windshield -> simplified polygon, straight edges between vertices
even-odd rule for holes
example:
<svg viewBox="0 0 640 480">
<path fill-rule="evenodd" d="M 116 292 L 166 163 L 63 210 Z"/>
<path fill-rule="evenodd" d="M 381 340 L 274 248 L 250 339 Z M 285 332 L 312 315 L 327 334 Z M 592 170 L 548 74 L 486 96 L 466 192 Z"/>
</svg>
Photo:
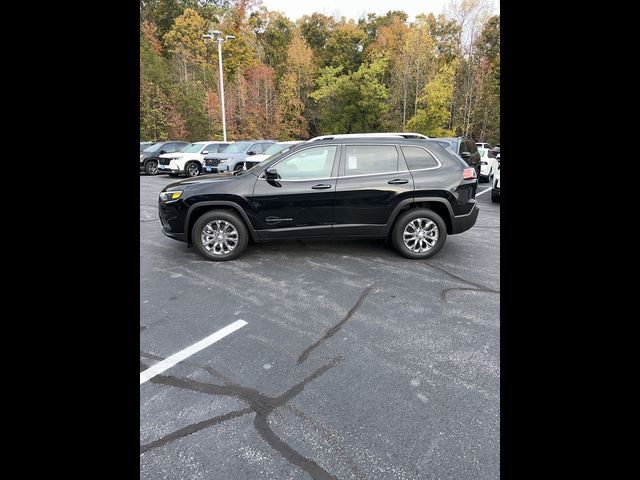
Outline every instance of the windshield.
<svg viewBox="0 0 640 480">
<path fill-rule="evenodd" d="M 288 147 L 293 146 L 293 144 L 276 143 L 276 144 L 271 145 L 267 150 L 265 150 L 263 154 L 269 156 L 277 153 L 283 150 Z"/>
<path fill-rule="evenodd" d="M 250 142 L 235 142 L 226 147 L 222 152 L 223 153 L 242 153 L 246 151 L 252 143 Z"/>
<path fill-rule="evenodd" d="M 158 142 L 148 147 L 143 151 L 146 152 L 150 152 L 148 153 L 159 151 L 157 150 L 161 149 L 164 144 L 163 142 Z"/>
<path fill-rule="evenodd" d="M 181 150 L 179 151 L 182 153 L 198 153 L 204 148 L 205 144 L 199 144 L 193 143 L 189 145 L 188 145 Z"/>
</svg>

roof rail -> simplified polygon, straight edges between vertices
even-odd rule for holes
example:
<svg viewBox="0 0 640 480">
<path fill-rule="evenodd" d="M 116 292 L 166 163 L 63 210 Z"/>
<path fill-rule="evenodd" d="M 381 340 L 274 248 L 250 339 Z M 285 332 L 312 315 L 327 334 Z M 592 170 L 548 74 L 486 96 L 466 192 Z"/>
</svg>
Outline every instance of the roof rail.
<svg viewBox="0 0 640 480">
<path fill-rule="evenodd" d="M 311 142 L 319 140 L 324 140 L 346 138 L 356 138 L 387 137 L 400 137 L 409 139 L 410 138 L 428 139 L 429 137 L 418 133 L 404 132 L 390 132 L 386 133 L 365 133 L 345 134 L 325 135 L 312 138 L 306 142 Z"/>
</svg>

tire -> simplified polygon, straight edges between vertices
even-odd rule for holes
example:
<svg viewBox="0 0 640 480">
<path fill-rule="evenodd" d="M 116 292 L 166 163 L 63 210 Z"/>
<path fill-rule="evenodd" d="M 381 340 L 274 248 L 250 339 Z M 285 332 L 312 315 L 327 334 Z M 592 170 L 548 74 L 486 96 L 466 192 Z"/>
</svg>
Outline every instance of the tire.
<svg viewBox="0 0 640 480">
<path fill-rule="evenodd" d="M 393 228 L 391 236 L 393 244 L 397 251 L 404 256 L 411 259 L 426 259 L 432 257 L 439 252 L 446 241 L 447 235 L 447 228 L 445 222 L 438 214 L 431 210 L 420 208 L 418 209 L 412 209 L 401 215 L 396 221 Z M 406 229 L 409 234 L 416 230 L 417 223 L 412 223 L 417 220 L 421 226 L 427 230 L 427 237 L 423 237 L 419 244 L 417 239 L 413 243 L 409 240 L 409 247 L 404 241 L 403 237 Z M 419 250 L 428 247 L 427 251 L 416 251 L 411 247 L 416 244 Z M 429 240 L 432 236 L 437 238 L 432 246 Z M 435 236 L 431 233 L 435 228 L 436 230 Z M 412 230 L 410 226 L 414 227 Z"/>
<path fill-rule="evenodd" d="M 188 177 L 194 177 L 200 175 L 201 171 L 201 166 L 196 162 L 189 162 L 185 167 L 185 175 Z"/>
<path fill-rule="evenodd" d="M 145 171 L 147 175 L 157 175 L 158 171 L 158 162 L 154 160 L 149 160 L 145 165 Z"/>
<path fill-rule="evenodd" d="M 493 203 L 497 203 L 500 202 L 500 195 L 494 190 L 492 190 L 491 197 Z"/>
<path fill-rule="evenodd" d="M 192 242 L 200 254 L 205 258 L 212 261 L 226 261 L 235 259 L 246 249 L 249 238 L 249 232 L 243 220 L 235 213 L 228 210 L 214 210 L 206 212 L 195 223 L 192 230 Z M 221 222 L 219 230 L 229 235 L 223 243 L 215 243 L 215 235 L 213 235 L 218 228 L 217 222 Z M 231 240 L 235 237 L 231 234 L 234 230 L 236 234 L 235 236 L 236 240 L 234 247 Z M 206 247 L 203 237 L 211 241 L 210 245 Z M 225 252 L 225 244 L 227 249 L 232 246 L 231 251 Z M 212 233 L 212 235 L 207 235 L 207 233 Z"/>
<path fill-rule="evenodd" d="M 240 162 L 236 164 L 233 170 L 233 171 L 237 172 L 242 170 L 244 165 L 244 162 Z"/>
</svg>

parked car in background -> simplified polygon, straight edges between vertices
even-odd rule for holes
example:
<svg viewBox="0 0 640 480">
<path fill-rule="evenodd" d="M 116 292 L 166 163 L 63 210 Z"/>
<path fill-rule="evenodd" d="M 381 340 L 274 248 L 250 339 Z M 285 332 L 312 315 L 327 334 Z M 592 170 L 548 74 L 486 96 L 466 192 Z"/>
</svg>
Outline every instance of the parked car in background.
<svg viewBox="0 0 640 480">
<path fill-rule="evenodd" d="M 300 141 L 287 141 L 283 142 L 279 142 L 272 145 L 261 154 L 255 155 L 247 158 L 244 163 L 244 168 L 249 169 L 276 154 L 282 152 L 296 144 L 303 143 Z"/>
<path fill-rule="evenodd" d="M 151 145 L 141 152 L 140 157 L 140 171 L 144 171 L 149 175 L 154 175 L 158 173 L 158 166 L 161 155 L 168 153 L 173 153 L 178 151 L 185 147 L 190 142 L 180 141 L 167 141 L 163 142 L 158 142 Z"/>
<path fill-rule="evenodd" d="M 232 144 L 228 142 L 206 141 L 196 142 L 186 145 L 181 151 L 171 154 L 161 155 L 158 167 L 158 173 L 167 173 L 171 176 L 177 176 L 183 174 L 189 177 L 199 176 L 203 169 L 203 160 L 207 154 L 216 153 Z"/>
<path fill-rule="evenodd" d="M 215 173 L 241 170 L 244 165 L 244 160 L 250 156 L 262 154 L 272 145 L 277 142 L 270 140 L 253 140 L 251 141 L 237 141 L 231 144 L 221 152 L 208 155 L 204 157 L 204 167 L 206 171 Z M 211 167 L 210 171 L 207 167 Z"/>
<path fill-rule="evenodd" d="M 461 233 L 473 227 L 478 217 L 479 206 L 475 198 L 478 184 L 475 170 L 449 149 L 433 140 L 399 136 L 327 138 L 299 144 L 237 175 L 223 174 L 176 182 L 166 186 L 159 194 L 158 211 L 164 235 L 194 246 L 205 259 L 217 261 L 232 260 L 244 252 L 250 238 L 257 242 L 280 239 L 321 238 L 389 238 L 399 253 L 410 259 L 428 259 L 440 251 L 448 235 Z"/>
<path fill-rule="evenodd" d="M 476 143 L 476 147 L 479 149 L 482 148 L 489 149 L 489 150 L 493 147 L 488 143 Z"/>
<path fill-rule="evenodd" d="M 140 145 L 140 152 L 141 154 L 143 150 L 151 146 L 157 142 L 142 142 L 141 140 Z"/>
<path fill-rule="evenodd" d="M 455 138 L 441 138 L 433 139 L 438 141 L 446 147 L 447 145 L 467 163 L 471 167 L 475 168 L 478 176 L 480 175 L 481 157 L 474 141 L 463 137 L 459 137 Z"/>
<path fill-rule="evenodd" d="M 500 202 L 500 155 L 498 152 L 497 156 L 498 166 L 494 177 L 492 189 L 492 202 Z"/>
<path fill-rule="evenodd" d="M 481 156 L 481 165 L 480 170 L 479 181 L 487 180 L 487 181 L 491 182 L 493 176 L 497 170 L 499 162 L 496 158 L 491 155 L 491 151 L 487 148 L 477 148 Z"/>
</svg>

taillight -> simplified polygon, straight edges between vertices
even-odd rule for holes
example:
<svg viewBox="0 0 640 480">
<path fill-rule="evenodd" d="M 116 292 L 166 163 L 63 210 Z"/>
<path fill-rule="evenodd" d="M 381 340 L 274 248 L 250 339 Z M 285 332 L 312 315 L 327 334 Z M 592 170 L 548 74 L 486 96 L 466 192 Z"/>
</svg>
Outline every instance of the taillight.
<svg viewBox="0 0 640 480">
<path fill-rule="evenodd" d="M 465 168 L 463 171 L 463 179 L 466 180 L 470 180 L 475 179 L 477 178 L 477 174 L 475 168 Z"/>
</svg>

